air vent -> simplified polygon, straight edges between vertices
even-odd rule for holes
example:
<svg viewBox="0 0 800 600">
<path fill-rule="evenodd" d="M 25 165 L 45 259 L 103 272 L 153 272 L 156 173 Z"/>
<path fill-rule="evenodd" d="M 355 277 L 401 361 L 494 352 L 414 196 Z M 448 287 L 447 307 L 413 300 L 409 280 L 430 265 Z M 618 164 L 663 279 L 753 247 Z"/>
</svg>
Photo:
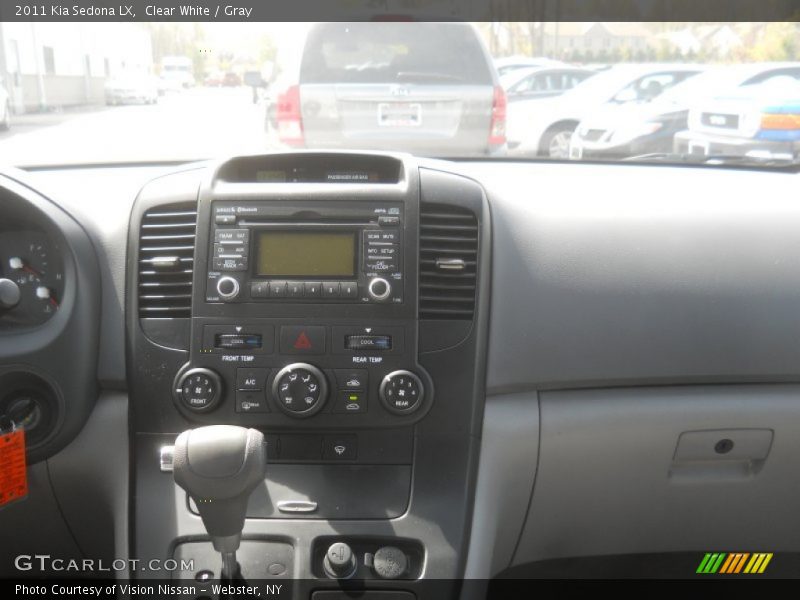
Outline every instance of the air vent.
<svg viewBox="0 0 800 600">
<path fill-rule="evenodd" d="M 473 318 L 475 304 L 478 239 L 478 224 L 475 215 L 466 209 L 449 205 L 423 203 L 421 207 L 420 234 L 420 280 L 419 315 L 421 319 L 444 319 L 469 320 Z"/>
<path fill-rule="evenodd" d="M 191 305 L 193 262 L 197 213 L 196 206 L 193 202 L 160 206 L 147 211 L 142 220 L 139 242 L 139 273 L 138 284 L 139 318 L 190 318 Z"/>
</svg>

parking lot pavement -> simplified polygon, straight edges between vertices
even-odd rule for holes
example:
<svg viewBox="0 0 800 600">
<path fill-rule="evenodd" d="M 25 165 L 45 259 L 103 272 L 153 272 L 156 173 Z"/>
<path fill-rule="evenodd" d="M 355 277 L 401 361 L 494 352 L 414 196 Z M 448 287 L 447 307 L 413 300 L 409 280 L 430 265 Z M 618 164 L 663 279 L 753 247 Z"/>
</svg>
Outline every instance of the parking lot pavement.
<svg viewBox="0 0 800 600">
<path fill-rule="evenodd" d="M 14 116 L 10 131 L 0 133 L 0 164 L 23 165 L 60 164 L 74 162 L 109 162 L 195 159 L 221 155 L 261 152 L 276 146 L 269 141 L 264 129 L 265 105 L 253 103 L 250 88 L 197 88 L 161 97 L 156 105 L 103 106 L 85 107 L 55 112 Z"/>
</svg>

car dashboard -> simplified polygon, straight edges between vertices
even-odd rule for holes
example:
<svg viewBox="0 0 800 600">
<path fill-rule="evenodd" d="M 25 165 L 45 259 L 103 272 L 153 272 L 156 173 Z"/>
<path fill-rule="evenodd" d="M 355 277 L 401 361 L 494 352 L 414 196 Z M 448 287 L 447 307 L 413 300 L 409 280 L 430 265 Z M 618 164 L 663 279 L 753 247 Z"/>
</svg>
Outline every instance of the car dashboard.
<svg viewBox="0 0 800 600">
<path fill-rule="evenodd" d="M 0 178 L 3 218 L 0 227 L 0 413 L 27 430 L 30 497 L 0 510 L 4 525 L 3 565 L 21 553 L 140 560 L 148 567 L 120 569 L 117 576 L 145 580 L 217 578 L 220 567 L 194 499 L 176 484 L 171 470 L 176 437 L 183 431 L 214 424 L 258 429 L 267 439 L 267 475 L 249 498 L 239 559 L 245 579 L 295 583 L 291 596 L 324 600 L 356 581 L 363 592 L 393 592 L 392 599 L 468 596 L 461 579 L 485 580 L 558 561 L 647 554 L 678 556 L 722 548 L 794 552 L 800 485 L 797 480 L 800 329 L 800 210 L 793 198 L 796 173 L 689 166 L 437 160 L 387 153 L 300 151 L 228 158 L 204 163 L 6 170 Z M 328 553 L 335 544 L 345 544 L 357 558 L 348 577 L 332 569 Z M 180 561 L 178 570 L 150 568 L 152 559 Z"/>
</svg>

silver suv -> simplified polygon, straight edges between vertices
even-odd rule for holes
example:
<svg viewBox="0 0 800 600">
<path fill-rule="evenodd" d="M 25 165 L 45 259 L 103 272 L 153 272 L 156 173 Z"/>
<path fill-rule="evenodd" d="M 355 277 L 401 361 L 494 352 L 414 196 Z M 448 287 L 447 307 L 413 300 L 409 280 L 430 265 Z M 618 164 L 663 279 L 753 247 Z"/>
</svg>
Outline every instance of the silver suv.
<svg viewBox="0 0 800 600">
<path fill-rule="evenodd" d="M 277 136 L 280 142 L 291 147 L 380 149 L 441 156 L 465 156 L 504 154 L 506 147 L 505 127 L 506 98 L 488 52 L 474 27 L 465 23 L 387 23 L 321 23 L 310 28 L 296 71 L 290 74 L 278 96 L 274 109 Z"/>
</svg>

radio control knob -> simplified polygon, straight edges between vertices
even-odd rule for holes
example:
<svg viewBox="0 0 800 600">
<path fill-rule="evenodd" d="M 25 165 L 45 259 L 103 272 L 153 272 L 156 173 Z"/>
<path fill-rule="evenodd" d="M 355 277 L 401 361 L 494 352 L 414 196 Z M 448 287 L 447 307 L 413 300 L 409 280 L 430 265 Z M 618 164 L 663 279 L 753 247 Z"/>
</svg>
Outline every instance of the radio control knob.
<svg viewBox="0 0 800 600">
<path fill-rule="evenodd" d="M 226 276 L 219 279 L 217 282 L 216 288 L 219 295 L 223 300 L 232 300 L 239 294 L 240 288 L 239 282 L 234 278 Z"/>
<path fill-rule="evenodd" d="M 379 388 L 379 397 L 388 411 L 397 415 L 406 415 L 414 412 L 421 406 L 424 395 L 424 387 L 422 382 L 416 374 L 406 370 L 398 370 L 390 373 L 383 378 Z"/>
<path fill-rule="evenodd" d="M 385 278 L 373 278 L 368 285 L 368 290 L 369 296 L 375 300 L 380 301 L 386 300 L 391 295 L 391 285 Z"/>
</svg>

